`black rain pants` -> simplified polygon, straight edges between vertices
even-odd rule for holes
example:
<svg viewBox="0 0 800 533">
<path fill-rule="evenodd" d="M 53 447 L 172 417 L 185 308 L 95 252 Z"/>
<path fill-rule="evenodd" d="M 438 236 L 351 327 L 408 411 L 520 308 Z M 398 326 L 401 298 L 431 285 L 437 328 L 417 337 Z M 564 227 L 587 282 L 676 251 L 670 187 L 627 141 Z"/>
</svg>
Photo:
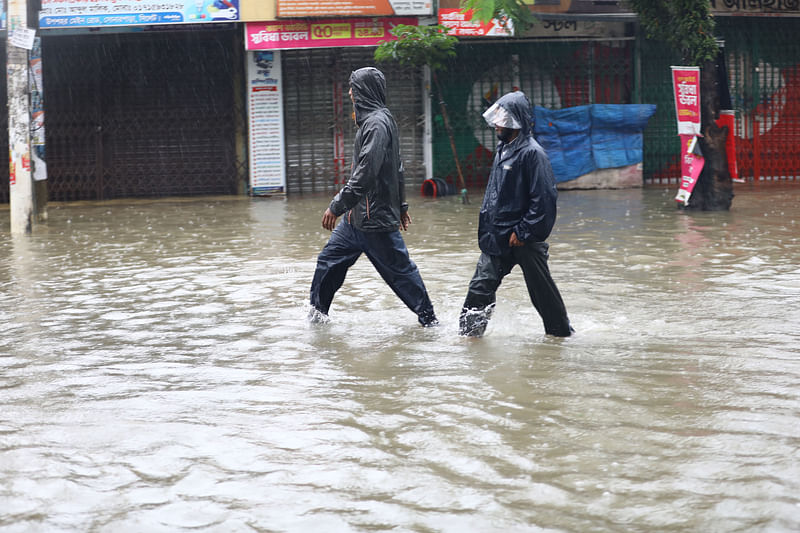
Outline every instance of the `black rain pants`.
<svg viewBox="0 0 800 533">
<path fill-rule="evenodd" d="M 334 230 L 329 240 L 319 255 L 310 291 L 310 305 L 327 316 L 335 294 L 342 285 L 348 270 L 364 252 L 383 279 L 400 299 L 417 315 L 421 324 L 426 325 L 435 317 L 433 307 L 416 264 L 411 260 L 399 230 L 387 232 L 362 232 L 343 219 Z"/>
<path fill-rule="evenodd" d="M 564 337 L 569 336 L 574 331 L 571 327 L 564 304 L 558 289 L 550 274 L 547 263 L 549 245 L 545 242 L 537 242 L 518 247 L 512 247 L 502 255 L 495 256 L 482 253 L 479 259 L 464 302 L 459 321 L 459 334 L 470 336 L 482 336 L 488 324 L 496 299 L 496 292 L 503 278 L 519 263 L 522 270 L 531 301 L 543 320 L 546 334 Z"/>
</svg>

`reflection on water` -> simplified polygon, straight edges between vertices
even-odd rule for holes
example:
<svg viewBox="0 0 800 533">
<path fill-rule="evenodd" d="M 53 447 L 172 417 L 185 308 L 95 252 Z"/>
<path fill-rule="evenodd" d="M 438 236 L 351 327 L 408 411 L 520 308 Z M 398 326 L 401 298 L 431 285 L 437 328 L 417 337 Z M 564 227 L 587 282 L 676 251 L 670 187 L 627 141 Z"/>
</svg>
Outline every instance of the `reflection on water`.
<svg viewBox="0 0 800 533">
<path fill-rule="evenodd" d="M 788 531 L 800 529 L 800 348 L 800 190 L 738 191 L 731 213 L 684 213 L 674 210 L 671 190 L 564 191 L 551 247 L 551 268 L 578 334 L 566 340 L 546 337 L 517 270 L 500 287 L 496 312 L 483 340 L 457 337 L 457 317 L 477 258 L 477 204 L 461 205 L 456 198 L 412 199 L 414 223 L 406 237 L 443 325 L 424 330 L 362 257 L 332 304 L 330 324 L 311 328 L 305 321 L 308 291 L 316 256 L 329 235 L 319 225 L 328 198 L 255 199 L 219 198 L 50 205 L 50 223 L 34 236 L 10 238 L 7 211 L 0 212 L 0 513 L 2 532 L 347 531 Z"/>
</svg>

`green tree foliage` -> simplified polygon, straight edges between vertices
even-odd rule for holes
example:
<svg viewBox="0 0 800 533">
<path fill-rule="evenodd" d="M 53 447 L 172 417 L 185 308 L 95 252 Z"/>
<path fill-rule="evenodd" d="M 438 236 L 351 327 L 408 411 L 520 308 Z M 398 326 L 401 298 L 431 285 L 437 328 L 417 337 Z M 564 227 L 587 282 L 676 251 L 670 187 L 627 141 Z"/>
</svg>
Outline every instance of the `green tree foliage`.
<svg viewBox="0 0 800 533">
<path fill-rule="evenodd" d="M 498 20 L 502 23 L 507 20 L 511 20 L 515 29 L 517 34 L 523 30 L 533 25 L 535 18 L 530 9 L 530 5 L 535 2 L 522 0 L 462 0 L 461 5 L 462 9 L 470 9 L 474 12 L 472 18 L 486 22 L 494 18 Z"/>
<path fill-rule="evenodd" d="M 685 62 L 699 66 L 716 58 L 719 49 L 714 33 L 715 24 L 710 12 L 710 0 L 626 0 L 628 4 L 637 15 L 640 23 L 646 33 L 648 38 L 664 42 L 677 52 L 681 54 Z"/>
<path fill-rule="evenodd" d="M 447 34 L 448 28 L 440 25 L 430 26 L 416 26 L 399 24 L 389 32 L 398 39 L 390 41 L 382 41 L 374 53 L 375 60 L 379 62 L 394 61 L 402 65 L 419 67 L 427 64 L 433 71 L 444 70 L 448 59 L 456 56 L 455 47 L 458 38 Z"/>
<path fill-rule="evenodd" d="M 457 41 L 456 37 L 448 35 L 449 28 L 441 25 L 429 26 L 399 25 L 389 31 L 398 39 L 390 41 L 381 42 L 374 53 L 375 62 L 393 61 L 402 65 L 418 67 L 426 65 L 430 68 L 432 77 L 438 93 L 441 112 L 450 143 L 457 172 L 462 199 L 465 204 L 469 202 L 467 190 L 456 147 L 454 135 L 450 125 L 447 110 L 437 72 L 446 69 L 448 59 L 455 57 L 455 45 Z"/>
</svg>

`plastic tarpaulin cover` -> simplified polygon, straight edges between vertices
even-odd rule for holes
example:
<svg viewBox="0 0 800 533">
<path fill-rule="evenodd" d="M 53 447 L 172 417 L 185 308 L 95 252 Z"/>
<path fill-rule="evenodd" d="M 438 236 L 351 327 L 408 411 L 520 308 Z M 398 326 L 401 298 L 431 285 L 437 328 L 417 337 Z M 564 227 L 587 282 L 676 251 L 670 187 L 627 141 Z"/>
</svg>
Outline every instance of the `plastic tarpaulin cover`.
<svg viewBox="0 0 800 533">
<path fill-rule="evenodd" d="M 538 106 L 534 106 L 534 135 L 549 155 L 557 183 L 568 181 L 597 169 L 622 167 L 642 162 L 643 131 L 649 119 L 656 112 L 656 106 L 651 104 L 594 104 L 557 110 L 551 110 Z"/>
</svg>

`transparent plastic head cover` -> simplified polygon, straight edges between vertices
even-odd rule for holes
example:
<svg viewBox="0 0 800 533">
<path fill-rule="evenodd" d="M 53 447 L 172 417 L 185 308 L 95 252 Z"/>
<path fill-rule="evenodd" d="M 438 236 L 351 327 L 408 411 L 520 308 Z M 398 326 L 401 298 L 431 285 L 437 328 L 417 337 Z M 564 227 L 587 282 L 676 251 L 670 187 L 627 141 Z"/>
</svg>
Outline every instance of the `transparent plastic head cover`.
<svg viewBox="0 0 800 533">
<path fill-rule="evenodd" d="M 495 103 L 487 111 L 482 114 L 487 123 L 491 127 L 500 127 L 512 129 L 521 129 L 521 126 L 517 120 L 504 108 Z"/>
</svg>

